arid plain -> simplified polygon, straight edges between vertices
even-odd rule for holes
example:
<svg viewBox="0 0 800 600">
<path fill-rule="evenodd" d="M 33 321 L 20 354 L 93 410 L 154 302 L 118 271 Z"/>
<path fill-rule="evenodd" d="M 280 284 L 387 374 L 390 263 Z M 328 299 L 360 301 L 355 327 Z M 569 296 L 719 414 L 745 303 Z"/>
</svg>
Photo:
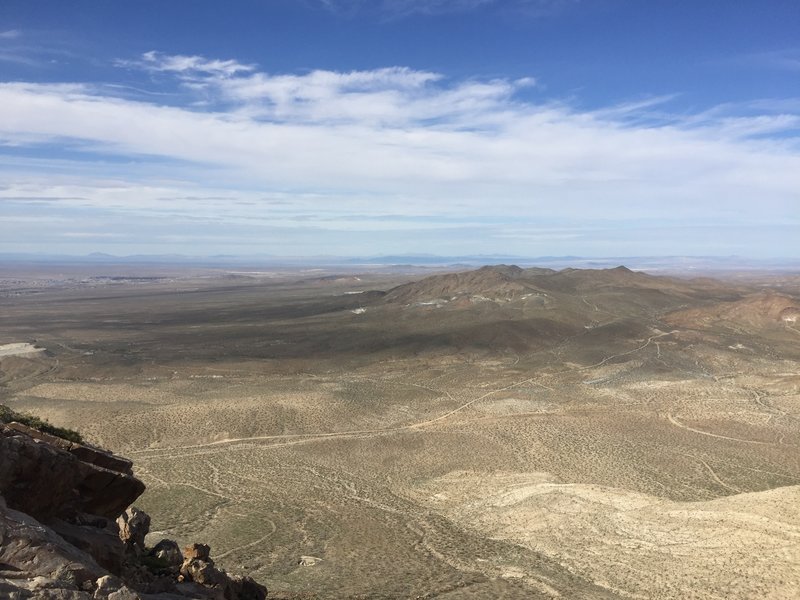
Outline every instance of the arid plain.
<svg viewBox="0 0 800 600">
<path fill-rule="evenodd" d="M 624 269 L 554 271 L 500 266 L 432 276 L 419 272 L 169 272 L 158 266 L 105 277 L 100 266 L 91 273 L 2 272 L 0 292 L 0 402 L 80 431 L 87 439 L 131 458 L 148 489 L 138 504 L 152 515 L 157 537 L 207 541 L 218 564 L 232 572 L 251 574 L 279 598 L 800 598 L 800 277 L 754 274 L 721 280 L 656 277 Z"/>
</svg>

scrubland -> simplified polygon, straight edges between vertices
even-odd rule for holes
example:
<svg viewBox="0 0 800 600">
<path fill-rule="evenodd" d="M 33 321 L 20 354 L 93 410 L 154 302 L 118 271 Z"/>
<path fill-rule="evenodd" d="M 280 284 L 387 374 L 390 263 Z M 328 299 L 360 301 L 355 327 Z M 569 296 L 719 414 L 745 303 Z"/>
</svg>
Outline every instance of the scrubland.
<svg viewBox="0 0 800 600">
<path fill-rule="evenodd" d="M 800 332 L 787 316 L 800 298 L 795 278 L 721 281 L 656 278 L 624 270 L 521 273 L 499 267 L 459 277 L 439 276 L 393 289 L 410 278 L 389 274 L 312 278 L 286 274 L 275 278 L 191 277 L 104 286 L 57 285 L 5 294 L 0 315 L 0 344 L 33 344 L 43 352 L 0 356 L 0 402 L 79 430 L 85 438 L 131 458 L 148 489 L 139 503 L 162 528 L 150 536 L 207 540 L 219 565 L 263 581 L 277 598 L 797 598 L 800 590 Z"/>
</svg>

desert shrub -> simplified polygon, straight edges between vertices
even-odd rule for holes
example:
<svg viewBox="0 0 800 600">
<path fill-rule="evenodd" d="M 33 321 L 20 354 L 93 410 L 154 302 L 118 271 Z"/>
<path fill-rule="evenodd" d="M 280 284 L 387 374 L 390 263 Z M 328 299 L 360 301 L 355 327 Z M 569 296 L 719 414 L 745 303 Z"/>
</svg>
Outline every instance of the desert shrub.
<svg viewBox="0 0 800 600">
<path fill-rule="evenodd" d="M 151 572 L 158 575 L 171 570 L 171 565 L 167 559 L 154 556 L 148 554 L 140 557 L 139 560 L 141 564 Z"/>
<path fill-rule="evenodd" d="M 82 443 L 82 436 L 76 431 L 55 426 L 47 421 L 36 416 L 17 412 L 5 405 L 0 404 L 0 422 L 7 423 L 15 421 L 44 433 L 50 434 L 75 443 Z"/>
</svg>

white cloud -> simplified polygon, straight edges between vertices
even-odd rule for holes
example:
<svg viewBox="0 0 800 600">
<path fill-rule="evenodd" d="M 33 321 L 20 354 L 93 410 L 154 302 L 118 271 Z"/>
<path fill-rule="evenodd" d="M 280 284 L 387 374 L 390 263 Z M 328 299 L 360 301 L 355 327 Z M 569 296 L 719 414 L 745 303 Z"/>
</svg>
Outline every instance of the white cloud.
<svg viewBox="0 0 800 600">
<path fill-rule="evenodd" d="M 237 62 L 153 53 L 139 64 L 200 87 L 215 108 L 166 106 L 151 98 L 136 101 L 115 96 L 114 87 L 15 82 L 0 84 L 0 144 L 49 148 L 72 153 L 69 159 L 37 158 L 0 168 L 0 199 L 53 197 L 73 206 L 237 224 L 266 223 L 285 229 L 404 231 L 475 227 L 486 214 L 513 219 L 725 219 L 746 223 L 795 223 L 800 187 L 800 154 L 796 137 L 800 116 L 791 112 L 737 115 L 731 106 L 692 115 L 667 115 L 667 96 L 582 112 L 565 103 L 525 101 L 517 93 L 529 80 L 452 81 L 439 74 L 400 67 L 348 72 L 317 71 L 301 74 L 268 74 Z M 445 220 L 421 225 L 389 219 L 379 223 L 371 218 L 391 214 L 439 217 Z M 572 232 L 554 232 L 554 239 L 568 239 Z M 127 157 L 127 161 L 107 162 L 108 155 Z M 529 233 L 505 233 L 523 240 Z"/>
<path fill-rule="evenodd" d="M 5 31 L 0 31 L 0 40 L 10 40 L 19 38 L 23 34 L 18 30 L 7 30 Z"/>
<path fill-rule="evenodd" d="M 407 126 L 428 121 L 459 118 L 470 128 L 478 127 L 498 104 L 508 101 L 517 89 L 531 85 L 527 79 L 516 82 L 497 80 L 486 82 L 468 81 L 452 86 L 434 85 L 443 79 L 438 74 L 394 67 L 368 71 L 338 73 L 327 71 L 316 71 L 303 75 L 272 75 L 257 73 L 251 76 L 223 81 L 210 79 L 206 85 L 214 87 L 219 97 L 235 103 L 243 114 L 264 119 L 310 123 L 340 122 L 359 123 L 380 123 Z"/>
<path fill-rule="evenodd" d="M 535 77 L 525 77 L 514 80 L 466 81 L 449 86 L 441 74 L 396 66 L 367 70 L 342 72 L 315 70 L 302 74 L 272 74 L 255 71 L 255 67 L 230 60 L 211 60 L 198 56 L 169 56 L 152 51 L 144 54 L 140 61 L 119 61 L 121 65 L 174 74 L 185 88 L 200 95 L 206 103 L 222 103 L 240 116 L 270 120 L 302 122 L 339 122 L 403 124 L 449 118 L 459 116 L 472 128 L 479 126 L 479 120 L 499 103 L 508 101 L 517 90 L 536 86 Z"/>
<path fill-rule="evenodd" d="M 117 61 L 117 65 L 136 68 L 142 68 L 149 71 L 174 73 L 184 77 L 190 78 L 211 76 L 218 77 L 230 77 L 242 73 L 246 73 L 255 70 L 254 66 L 240 63 L 234 60 L 207 59 L 203 57 L 194 55 L 167 55 L 154 51 L 150 51 L 143 54 L 140 60 L 135 61 L 121 60 Z"/>
</svg>

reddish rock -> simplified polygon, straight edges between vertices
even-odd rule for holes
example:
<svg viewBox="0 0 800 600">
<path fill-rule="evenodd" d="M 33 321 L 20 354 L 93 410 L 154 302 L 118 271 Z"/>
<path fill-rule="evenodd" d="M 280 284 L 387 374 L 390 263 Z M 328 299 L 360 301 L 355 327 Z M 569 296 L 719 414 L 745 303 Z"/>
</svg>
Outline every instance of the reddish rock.
<svg viewBox="0 0 800 600">
<path fill-rule="evenodd" d="M 196 559 L 206 561 L 210 561 L 210 547 L 205 544 L 194 543 L 184 548 L 184 558 L 186 561 Z"/>
<path fill-rule="evenodd" d="M 85 462 L 66 450 L 51 443 L 41 435 L 21 431 L 19 427 L 1 426 L 0 434 L 0 494 L 4 496 L 9 507 L 21 510 L 39 519 L 60 518 L 69 519 L 79 513 L 87 513 L 101 516 L 113 520 L 144 492 L 145 486 L 141 481 L 128 474 Z"/>
<path fill-rule="evenodd" d="M 33 438 L 44 442 L 73 454 L 83 462 L 93 464 L 111 470 L 132 475 L 132 461 L 122 457 L 117 456 L 110 452 L 83 444 L 76 443 L 32 428 L 17 422 L 7 423 L 8 428 L 24 433 Z"/>
</svg>

